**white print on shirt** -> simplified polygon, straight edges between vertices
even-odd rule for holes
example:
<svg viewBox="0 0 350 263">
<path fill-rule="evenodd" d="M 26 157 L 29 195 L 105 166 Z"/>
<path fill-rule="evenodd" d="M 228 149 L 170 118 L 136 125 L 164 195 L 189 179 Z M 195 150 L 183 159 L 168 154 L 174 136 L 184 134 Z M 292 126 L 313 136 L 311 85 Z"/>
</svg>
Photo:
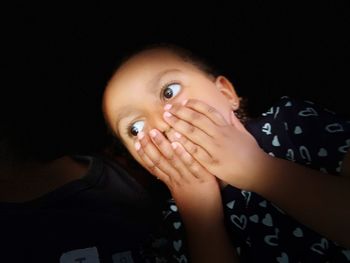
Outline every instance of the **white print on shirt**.
<svg viewBox="0 0 350 263">
<path fill-rule="evenodd" d="M 304 146 L 300 146 L 299 149 L 300 154 L 303 159 L 309 161 L 307 162 L 311 162 L 311 157 L 308 149 Z"/>
<path fill-rule="evenodd" d="M 271 127 L 270 123 L 265 123 L 262 128 L 262 132 L 263 132 L 268 135 L 272 134 L 271 133 Z"/>
<path fill-rule="evenodd" d="M 278 263 L 287 263 L 289 262 L 289 258 L 287 254 L 284 252 L 283 253 L 282 251 L 281 256 L 277 257 L 276 259 Z"/>
<path fill-rule="evenodd" d="M 272 144 L 273 146 L 278 147 L 280 146 L 280 143 L 277 135 L 275 135 L 273 139 Z"/>
<path fill-rule="evenodd" d="M 264 225 L 271 227 L 273 226 L 273 223 L 271 215 L 268 213 L 267 213 L 263 219 L 262 222 Z"/>
<path fill-rule="evenodd" d="M 80 249 L 70 251 L 65 253 L 61 255 L 60 259 L 60 263 L 100 263 L 98 252 L 96 247 L 92 247 L 88 248 Z"/>
<path fill-rule="evenodd" d="M 294 130 L 294 134 L 297 134 L 295 135 L 300 134 L 302 133 L 302 130 L 300 126 L 296 126 Z"/>
<path fill-rule="evenodd" d="M 318 114 L 315 109 L 314 109 L 311 107 L 307 107 L 306 109 L 299 112 L 298 115 L 301 116 L 305 117 L 314 116 L 318 116 Z"/>
<path fill-rule="evenodd" d="M 278 239 L 279 229 L 277 228 L 275 228 L 275 233 L 272 235 L 266 235 L 264 238 L 265 243 L 266 243 L 271 246 L 278 246 Z"/>
<path fill-rule="evenodd" d="M 126 252 L 117 253 L 112 255 L 113 263 L 134 263 L 131 252 L 129 251 L 124 251 Z"/>
<path fill-rule="evenodd" d="M 232 223 L 238 227 L 239 229 L 244 230 L 246 227 L 247 223 L 247 219 L 245 215 L 241 215 L 239 218 L 238 216 L 233 214 L 232 216 L 231 214 L 231 219 Z"/>
<path fill-rule="evenodd" d="M 292 149 L 288 149 L 286 155 L 286 159 L 287 159 L 291 161 L 295 161 L 294 156 L 294 151 Z"/>
<path fill-rule="evenodd" d="M 350 139 L 347 139 L 346 142 L 346 144 L 342 146 L 341 145 L 338 149 L 338 151 L 342 153 L 346 153 L 348 150 L 350 146 Z"/>
<path fill-rule="evenodd" d="M 274 119 L 276 119 L 277 115 L 278 115 L 279 111 L 280 108 L 278 107 L 277 106 L 276 111 L 274 115 Z"/>
<path fill-rule="evenodd" d="M 269 114 L 273 114 L 274 112 L 274 110 L 272 106 L 267 112 L 261 114 L 264 116 L 265 116 Z"/>
<path fill-rule="evenodd" d="M 324 255 L 325 252 L 328 248 L 329 247 L 327 239 L 324 238 L 323 237 L 319 243 L 315 243 L 311 246 L 311 250 L 319 254 Z"/>
<path fill-rule="evenodd" d="M 178 241 L 173 241 L 173 245 L 175 250 L 177 251 L 181 251 L 180 250 L 182 246 L 182 240 L 176 240 Z"/>
<path fill-rule="evenodd" d="M 325 127 L 326 131 L 330 133 L 343 132 L 344 130 L 342 125 L 338 123 L 333 123 L 331 124 L 330 124 Z"/>
<path fill-rule="evenodd" d="M 294 236 L 300 238 L 298 237 L 303 237 L 303 232 L 301 228 L 297 227 L 293 232 L 293 234 Z"/>
</svg>

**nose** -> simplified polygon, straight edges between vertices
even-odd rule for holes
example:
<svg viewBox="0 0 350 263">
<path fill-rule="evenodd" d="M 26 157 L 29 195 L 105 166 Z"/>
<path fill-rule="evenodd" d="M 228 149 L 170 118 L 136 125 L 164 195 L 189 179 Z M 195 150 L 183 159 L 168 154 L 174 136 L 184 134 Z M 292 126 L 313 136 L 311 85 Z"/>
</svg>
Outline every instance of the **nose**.
<svg viewBox="0 0 350 263">
<path fill-rule="evenodd" d="M 152 129 L 156 129 L 162 133 L 167 138 L 168 138 L 168 134 L 171 128 L 164 120 L 162 116 L 164 111 L 162 108 L 162 110 L 155 112 L 152 115 L 152 119 L 151 126 L 148 128 Z"/>
</svg>

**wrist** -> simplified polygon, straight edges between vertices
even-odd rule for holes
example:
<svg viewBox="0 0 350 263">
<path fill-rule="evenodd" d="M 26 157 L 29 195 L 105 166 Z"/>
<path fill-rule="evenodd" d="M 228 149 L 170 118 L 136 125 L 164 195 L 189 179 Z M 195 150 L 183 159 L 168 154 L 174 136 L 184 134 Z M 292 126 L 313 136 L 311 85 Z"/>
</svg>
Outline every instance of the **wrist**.
<svg viewBox="0 0 350 263">
<path fill-rule="evenodd" d="M 251 175 L 252 177 L 250 181 L 251 182 L 247 190 L 261 194 L 269 185 L 272 179 L 274 174 L 278 168 L 278 159 L 264 152 L 258 157 L 260 158 L 256 158 L 256 162 L 254 163 L 254 167 L 252 170 Z"/>
</svg>

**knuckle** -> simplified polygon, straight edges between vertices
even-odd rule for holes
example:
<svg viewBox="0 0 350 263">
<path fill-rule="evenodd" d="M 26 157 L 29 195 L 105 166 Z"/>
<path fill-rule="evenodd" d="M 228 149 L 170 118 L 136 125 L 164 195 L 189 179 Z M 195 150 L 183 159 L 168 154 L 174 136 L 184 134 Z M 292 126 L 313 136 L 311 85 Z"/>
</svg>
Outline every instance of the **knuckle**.
<svg viewBox="0 0 350 263">
<path fill-rule="evenodd" d="M 193 107 L 196 106 L 197 102 L 197 100 L 195 99 L 188 99 L 187 103 L 186 104 L 186 105 L 193 106 Z"/>
<path fill-rule="evenodd" d="M 167 154 L 166 158 L 168 159 L 166 160 L 170 160 L 168 161 L 173 162 L 175 159 L 175 155 L 172 151 L 171 153 Z"/>
<path fill-rule="evenodd" d="M 207 108 L 207 112 L 210 113 L 215 113 L 216 111 L 214 107 L 208 105 Z"/>
<path fill-rule="evenodd" d="M 197 174 L 200 172 L 200 168 L 199 165 L 194 162 L 193 161 L 190 165 L 192 173 Z"/>
<path fill-rule="evenodd" d="M 159 167 L 159 166 L 161 163 L 161 158 L 159 157 L 157 158 L 154 160 L 153 159 L 153 163 L 155 167 Z"/>
<path fill-rule="evenodd" d="M 199 119 L 200 117 L 198 113 L 194 112 L 193 111 L 190 115 L 190 119 L 193 120 Z"/>
<path fill-rule="evenodd" d="M 199 149 L 198 148 L 196 145 L 192 145 L 190 149 L 190 151 L 192 155 L 197 154 Z"/>
<path fill-rule="evenodd" d="M 193 133 L 195 131 L 195 127 L 191 125 L 186 125 L 186 129 L 185 127 L 187 133 Z"/>
</svg>

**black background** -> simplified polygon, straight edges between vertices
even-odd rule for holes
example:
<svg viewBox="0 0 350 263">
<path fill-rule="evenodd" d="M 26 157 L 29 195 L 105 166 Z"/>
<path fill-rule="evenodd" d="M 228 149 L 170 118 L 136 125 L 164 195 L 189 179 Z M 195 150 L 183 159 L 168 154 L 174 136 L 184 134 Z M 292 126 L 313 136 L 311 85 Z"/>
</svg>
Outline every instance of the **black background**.
<svg viewBox="0 0 350 263">
<path fill-rule="evenodd" d="M 248 98 L 251 114 L 255 115 L 264 110 L 281 95 L 288 95 L 312 100 L 341 113 L 350 114 L 347 92 L 349 88 L 349 2 L 324 1 L 311 4 L 290 5 L 284 2 L 258 1 L 252 2 L 242 1 L 228 4 L 216 3 L 198 3 L 194 8 L 179 2 L 159 4 L 149 2 L 142 4 L 134 2 L 110 5 L 101 3 L 64 6 L 60 5 L 35 6 L 31 3 L 2 8 L 1 28 L 2 56 L 1 62 L 6 70 L 1 87 L 1 123 L 3 129 L 31 142 L 32 146 L 43 144 L 48 148 L 59 148 L 64 151 L 75 148 L 79 151 L 93 151 L 99 149 L 108 141 L 100 109 L 100 98 L 105 84 L 112 71 L 116 59 L 129 49 L 147 43 L 161 41 L 170 41 L 192 49 L 216 64 L 233 82 L 239 94 Z"/>
</svg>

